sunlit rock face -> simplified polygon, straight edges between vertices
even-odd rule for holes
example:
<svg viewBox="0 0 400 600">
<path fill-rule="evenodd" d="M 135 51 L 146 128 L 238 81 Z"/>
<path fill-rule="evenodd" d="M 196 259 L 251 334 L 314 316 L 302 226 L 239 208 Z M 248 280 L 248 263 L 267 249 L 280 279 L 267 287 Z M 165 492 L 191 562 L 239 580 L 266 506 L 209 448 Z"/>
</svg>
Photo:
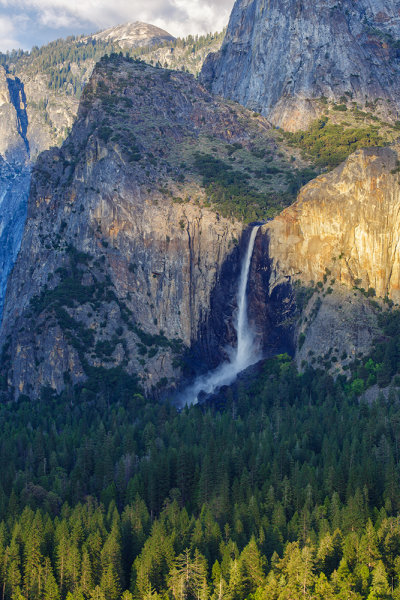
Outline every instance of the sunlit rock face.
<svg viewBox="0 0 400 600">
<path fill-rule="evenodd" d="M 145 391 L 157 394 L 178 388 L 184 380 L 187 352 L 203 370 L 216 365 L 223 357 L 226 344 L 236 344 L 232 324 L 241 260 L 247 239 L 243 223 L 224 217 L 210 207 L 206 189 L 193 167 L 193 147 L 236 142 L 251 149 L 255 141 L 271 134 L 265 118 L 252 119 L 244 108 L 210 95 L 192 76 L 135 63 L 117 56 L 99 63 L 83 95 L 77 120 L 64 146 L 42 153 L 35 167 L 30 188 L 28 217 L 20 252 L 9 282 L 0 337 L 2 380 L 16 398 L 23 393 L 35 398 L 48 386 L 59 393 L 67 386 L 85 383 L 96 369 L 120 369 L 129 374 L 137 374 Z M 258 230 L 249 272 L 248 301 L 249 321 L 265 354 L 317 352 L 333 342 L 357 352 L 366 352 L 376 331 L 376 322 L 364 298 L 353 301 L 352 287 L 374 288 L 376 295 L 399 301 L 399 191 L 398 146 L 357 151 L 331 173 L 322 175 L 303 187 L 295 204 Z M 319 310 L 298 304 L 295 282 L 310 286 L 327 278 L 334 290 L 323 298 Z M 298 320 L 305 317 L 308 324 L 302 350 L 297 341 L 303 330 Z M 342 284 L 347 291 L 342 298 L 334 287 Z M 325 332 L 335 329 L 333 338 Z"/>
<path fill-rule="evenodd" d="M 314 99 L 322 97 L 337 101 L 345 95 L 364 107 L 366 101 L 377 102 L 377 109 L 388 119 L 397 120 L 400 106 L 400 61 L 397 41 L 400 37 L 400 0 L 342 0 L 316 0 L 237 0 L 232 12 L 226 36 L 220 51 L 209 55 L 202 72 L 202 79 L 215 93 L 234 100 L 266 116 L 275 124 L 292 131 L 304 128 L 319 114 Z"/>
<path fill-rule="evenodd" d="M 387 296 L 396 302 L 400 302 L 400 193 L 398 161 L 399 146 L 383 148 L 364 149 L 356 152 L 332 172 L 318 177 L 303 188 L 295 204 L 284 211 L 271 223 L 263 227 L 270 240 L 269 250 L 273 263 L 271 281 L 278 281 L 283 274 L 309 283 L 321 281 L 327 275 L 337 283 L 343 283 L 348 287 L 357 286 L 366 289 L 373 288 L 377 296 L 383 297 Z"/>
</svg>

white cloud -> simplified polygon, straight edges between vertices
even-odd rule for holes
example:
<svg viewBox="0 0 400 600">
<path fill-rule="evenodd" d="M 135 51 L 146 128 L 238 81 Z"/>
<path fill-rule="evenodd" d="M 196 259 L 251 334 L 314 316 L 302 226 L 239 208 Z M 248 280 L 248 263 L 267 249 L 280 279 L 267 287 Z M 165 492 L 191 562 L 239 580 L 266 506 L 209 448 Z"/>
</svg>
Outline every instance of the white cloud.
<svg viewBox="0 0 400 600">
<path fill-rule="evenodd" d="M 0 16 L 0 51 L 4 52 L 10 49 L 15 48 L 19 48 L 20 44 L 15 33 L 14 23 L 13 20 L 6 16 Z"/>
<path fill-rule="evenodd" d="M 44 8 L 39 14 L 39 20 L 42 26 L 54 29 L 73 27 L 79 25 L 79 19 L 68 13 L 64 11 L 53 11 L 55 10 Z"/>
<path fill-rule="evenodd" d="M 171 0 L 181 18 L 177 24 L 170 24 L 170 29 L 176 26 L 180 30 L 174 35 L 182 35 L 181 28 L 184 28 L 184 34 L 213 32 L 221 29 L 227 24 L 232 6 L 232 0 L 220 0 L 216 2 L 200 0 Z"/>
</svg>

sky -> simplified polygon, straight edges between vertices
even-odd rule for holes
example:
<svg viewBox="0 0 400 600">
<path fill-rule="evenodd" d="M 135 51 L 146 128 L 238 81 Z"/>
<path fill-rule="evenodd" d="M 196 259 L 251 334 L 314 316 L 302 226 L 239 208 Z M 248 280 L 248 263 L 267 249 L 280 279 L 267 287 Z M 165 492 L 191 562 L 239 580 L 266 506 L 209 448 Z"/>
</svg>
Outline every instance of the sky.
<svg viewBox="0 0 400 600">
<path fill-rule="evenodd" d="M 84 33 L 92 33 L 118 24 L 135 21 L 141 21 L 161 27 L 176 37 L 191 34 L 219 31 L 227 24 L 234 0 L 145 0 L 72 0 L 0 0 L 0 52 L 18 48 L 29 50 L 35 45 L 40 46 L 57 38 Z"/>
</svg>

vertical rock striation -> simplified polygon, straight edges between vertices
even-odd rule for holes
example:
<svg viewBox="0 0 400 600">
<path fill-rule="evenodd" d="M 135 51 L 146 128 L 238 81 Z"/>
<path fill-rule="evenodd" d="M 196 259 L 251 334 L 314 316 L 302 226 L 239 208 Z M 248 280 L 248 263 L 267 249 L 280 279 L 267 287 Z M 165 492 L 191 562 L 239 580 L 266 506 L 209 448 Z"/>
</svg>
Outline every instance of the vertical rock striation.
<svg viewBox="0 0 400 600">
<path fill-rule="evenodd" d="M 302 188 L 296 202 L 261 229 L 257 246 L 260 256 L 254 268 L 253 282 L 259 281 L 266 294 L 267 302 L 259 292 L 253 300 L 254 319 L 258 326 L 268 327 L 271 314 L 280 315 L 281 338 L 291 343 L 299 365 L 323 359 L 332 364 L 333 373 L 341 373 L 341 366 L 368 352 L 374 339 L 380 334 L 376 312 L 370 298 L 376 296 L 400 303 L 400 194 L 399 145 L 389 147 L 358 150 L 333 171 L 318 177 Z M 276 334 L 280 329 L 271 330 Z"/>
<path fill-rule="evenodd" d="M 318 113 L 312 99 L 324 96 L 333 101 L 340 101 L 341 96 L 346 95 L 361 105 L 380 99 L 380 112 L 391 120 L 397 119 L 400 106 L 400 72 L 399 49 L 400 27 L 400 0 L 327 0 L 268 0 L 236 0 L 231 16 L 226 36 L 220 51 L 210 54 L 203 67 L 202 79 L 215 93 L 234 100 L 266 116 L 275 124 L 289 130 L 305 128 Z"/>
<path fill-rule="evenodd" d="M 263 228 L 269 239 L 269 252 L 273 262 L 271 282 L 275 283 L 287 276 L 307 283 L 321 281 L 329 273 L 329 278 L 350 287 L 355 285 L 366 290 L 373 288 L 377 296 L 390 298 L 396 302 L 400 302 L 400 217 L 399 146 L 359 150 L 349 157 L 345 162 L 330 173 L 317 177 L 302 189 L 296 202 Z"/>
</svg>

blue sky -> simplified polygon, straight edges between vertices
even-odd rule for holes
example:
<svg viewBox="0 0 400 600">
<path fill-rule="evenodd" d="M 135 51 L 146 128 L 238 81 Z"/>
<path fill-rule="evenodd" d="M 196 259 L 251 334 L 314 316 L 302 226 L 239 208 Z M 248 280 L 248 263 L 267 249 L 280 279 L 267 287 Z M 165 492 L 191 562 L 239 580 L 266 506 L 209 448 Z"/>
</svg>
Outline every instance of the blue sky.
<svg viewBox="0 0 400 600">
<path fill-rule="evenodd" d="M 131 21 L 142 21 L 159 26 L 176 36 L 221 30 L 227 22 L 234 0 L 145 0 L 72 0 L 0 0 L 0 51 L 22 48 L 28 50 L 34 45 L 42 45 L 57 38 L 84 33 L 91 33 L 114 25 Z"/>
</svg>

